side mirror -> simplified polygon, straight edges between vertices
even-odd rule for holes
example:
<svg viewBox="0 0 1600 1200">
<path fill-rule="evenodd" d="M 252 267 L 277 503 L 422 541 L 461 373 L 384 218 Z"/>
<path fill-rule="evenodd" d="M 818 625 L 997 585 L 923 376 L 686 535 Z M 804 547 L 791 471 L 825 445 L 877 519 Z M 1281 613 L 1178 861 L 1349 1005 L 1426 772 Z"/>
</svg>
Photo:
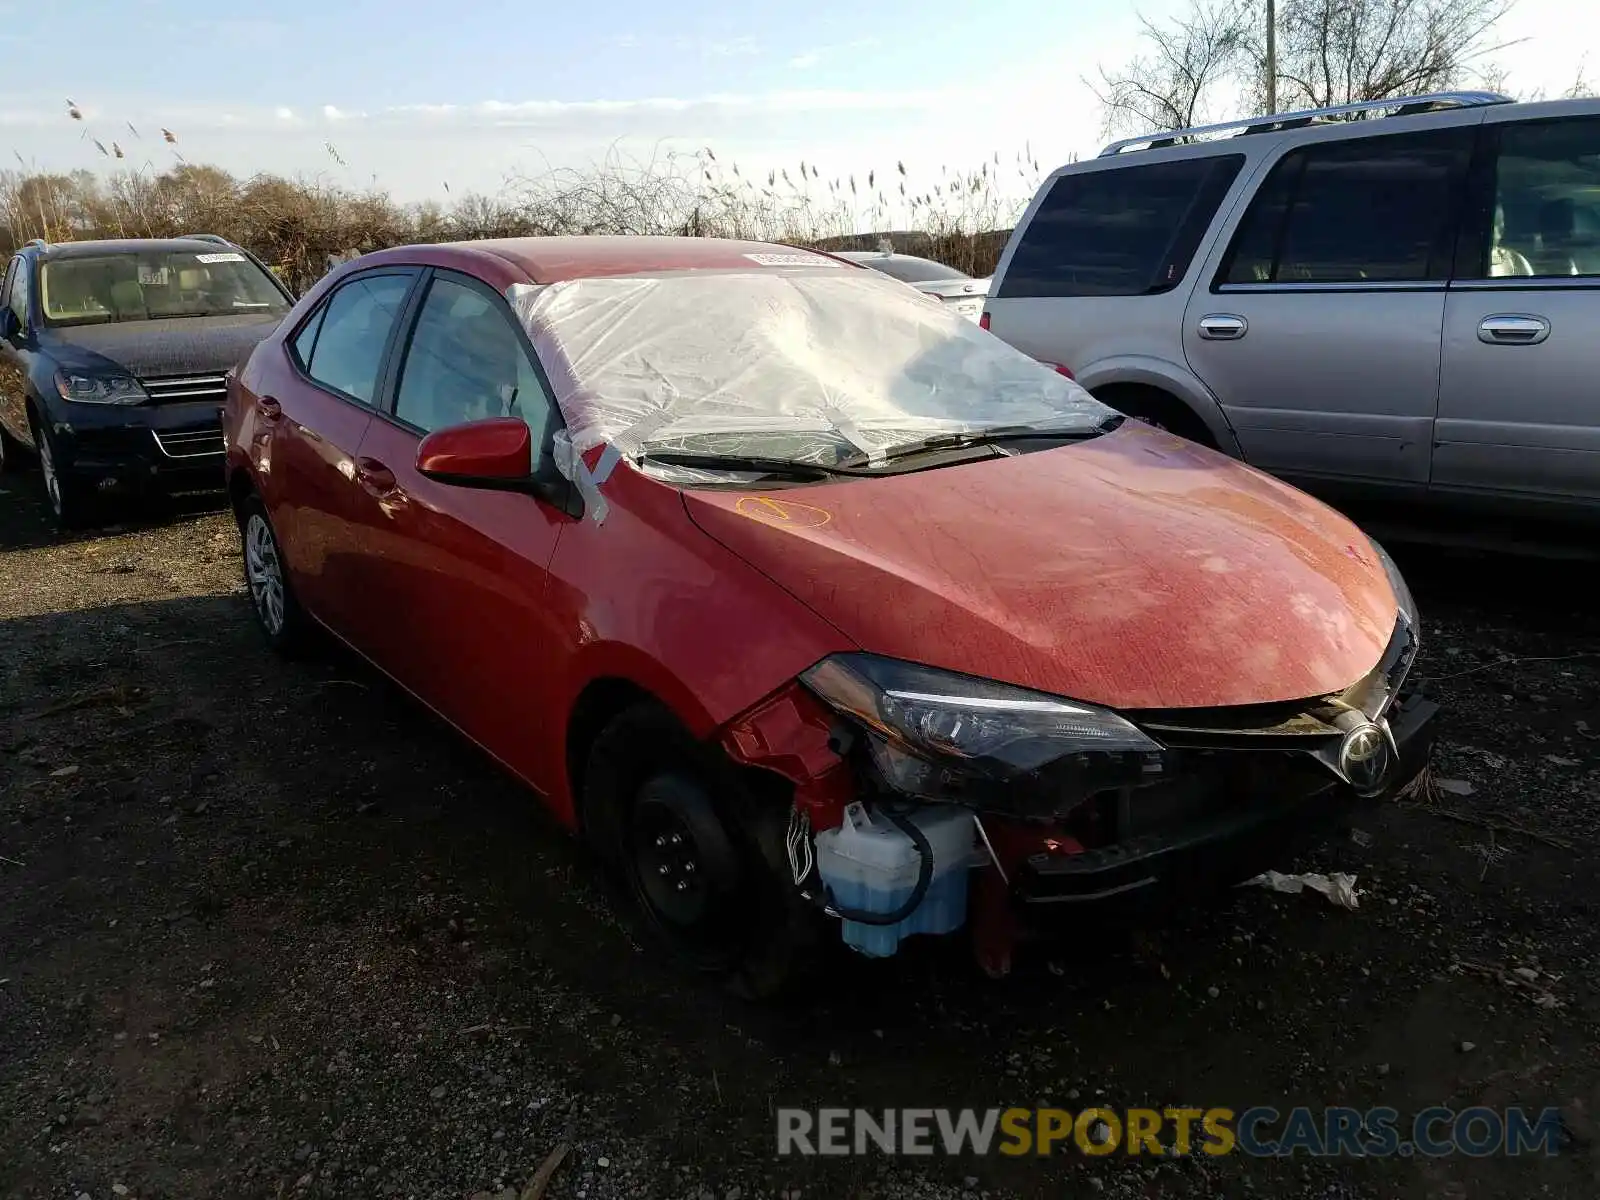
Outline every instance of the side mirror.
<svg viewBox="0 0 1600 1200">
<path fill-rule="evenodd" d="M 508 490 L 528 490 L 533 476 L 533 449 L 529 428 L 521 419 L 498 417 L 447 427 L 427 435 L 417 448 L 416 469 L 424 476 L 442 482 L 462 486 Z"/>
<path fill-rule="evenodd" d="M 10 341 L 15 339 L 21 330 L 21 324 L 14 310 L 8 306 L 0 309 L 0 338 Z"/>
<path fill-rule="evenodd" d="M 495 417 L 447 427 L 427 435 L 419 445 L 415 464 L 419 475 L 456 486 L 489 490 L 521 492 L 532 495 L 578 519 L 583 515 L 583 504 L 575 488 L 552 468 L 535 471 L 535 451 L 528 425 L 516 417 Z"/>
</svg>

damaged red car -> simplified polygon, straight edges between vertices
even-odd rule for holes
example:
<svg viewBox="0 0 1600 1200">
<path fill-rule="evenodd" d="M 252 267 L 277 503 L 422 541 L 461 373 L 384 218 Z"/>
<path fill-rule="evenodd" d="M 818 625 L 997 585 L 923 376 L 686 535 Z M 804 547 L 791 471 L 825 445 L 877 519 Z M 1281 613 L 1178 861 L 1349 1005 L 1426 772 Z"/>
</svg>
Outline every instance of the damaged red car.
<svg viewBox="0 0 1600 1200">
<path fill-rule="evenodd" d="M 255 613 L 270 644 L 288 650 L 314 626 L 330 631 L 506 766 L 626 882 L 650 926 L 690 960 L 757 994 L 775 989 L 827 938 L 884 957 L 910 936 L 967 934 L 988 970 L 1004 973 L 1020 940 L 1098 916 L 1156 913 L 1278 865 L 1296 844 L 1416 780 L 1430 753 L 1435 706 L 1405 689 L 1420 634 L 1413 600 L 1388 554 L 1337 512 L 1244 464 L 1120 416 L 1067 378 L 886 278 L 829 256 L 783 246 L 711 239 L 533 238 L 391 249 L 345 263 L 316 285 L 231 379 L 225 417 L 228 475 Z"/>
</svg>

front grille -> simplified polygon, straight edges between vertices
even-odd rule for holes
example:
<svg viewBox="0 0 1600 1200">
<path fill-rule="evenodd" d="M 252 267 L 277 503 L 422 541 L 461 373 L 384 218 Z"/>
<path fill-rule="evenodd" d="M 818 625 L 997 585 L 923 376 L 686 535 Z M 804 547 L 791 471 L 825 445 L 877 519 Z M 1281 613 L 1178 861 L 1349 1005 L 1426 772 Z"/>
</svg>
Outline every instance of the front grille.
<svg viewBox="0 0 1600 1200">
<path fill-rule="evenodd" d="M 226 399 L 226 377 L 221 374 L 197 374 L 193 375 L 152 377 L 139 380 L 154 404 L 212 401 L 220 407 Z"/>
<path fill-rule="evenodd" d="M 224 454 L 225 445 L 221 427 L 219 423 L 202 427 L 180 430 L 152 431 L 159 449 L 167 458 L 184 459 Z"/>
</svg>

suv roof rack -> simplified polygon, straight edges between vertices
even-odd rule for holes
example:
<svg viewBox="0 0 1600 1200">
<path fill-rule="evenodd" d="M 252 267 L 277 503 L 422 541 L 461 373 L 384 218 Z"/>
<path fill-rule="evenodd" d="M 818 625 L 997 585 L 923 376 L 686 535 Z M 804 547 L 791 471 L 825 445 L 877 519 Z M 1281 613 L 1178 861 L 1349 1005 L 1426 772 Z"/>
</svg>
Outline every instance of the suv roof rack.
<svg viewBox="0 0 1600 1200">
<path fill-rule="evenodd" d="M 211 233 L 191 233 L 179 235 L 179 240 L 198 240 L 220 245 L 229 246 L 234 245 L 229 240 L 219 235 Z"/>
<path fill-rule="evenodd" d="M 1099 157 L 1114 156 L 1131 150 L 1163 148 L 1207 135 L 1236 131 L 1235 135 L 1278 131 L 1283 129 L 1301 127 L 1323 120 L 1392 109 L 1397 111 L 1395 115 L 1409 115 L 1441 109 L 1512 103 L 1511 97 L 1488 91 L 1449 91 L 1416 96 L 1396 97 L 1267 115 L 1170 131 L 1158 131 L 1114 142 L 1101 151 Z"/>
</svg>

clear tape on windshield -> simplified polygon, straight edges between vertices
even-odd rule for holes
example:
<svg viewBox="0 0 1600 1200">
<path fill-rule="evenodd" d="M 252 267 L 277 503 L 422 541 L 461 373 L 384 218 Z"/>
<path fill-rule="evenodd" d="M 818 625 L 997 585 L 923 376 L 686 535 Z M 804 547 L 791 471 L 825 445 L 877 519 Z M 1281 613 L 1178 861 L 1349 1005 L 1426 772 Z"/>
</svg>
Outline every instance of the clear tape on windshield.
<svg viewBox="0 0 1600 1200">
<path fill-rule="evenodd" d="M 688 271 L 646 276 L 592 277 L 538 286 L 516 285 L 506 291 L 550 377 L 576 457 L 604 443 L 633 459 L 646 449 L 767 457 L 825 466 L 862 453 L 873 462 L 887 449 L 930 436 L 1020 425 L 1068 431 L 1091 428 L 1112 414 L 1080 386 L 900 283 L 865 271 L 774 267 L 755 271 Z M 671 467 L 659 472 L 677 483 L 727 481 L 731 473 Z"/>
</svg>

